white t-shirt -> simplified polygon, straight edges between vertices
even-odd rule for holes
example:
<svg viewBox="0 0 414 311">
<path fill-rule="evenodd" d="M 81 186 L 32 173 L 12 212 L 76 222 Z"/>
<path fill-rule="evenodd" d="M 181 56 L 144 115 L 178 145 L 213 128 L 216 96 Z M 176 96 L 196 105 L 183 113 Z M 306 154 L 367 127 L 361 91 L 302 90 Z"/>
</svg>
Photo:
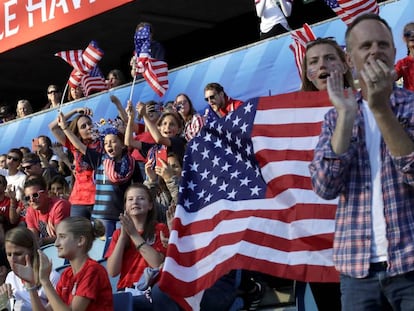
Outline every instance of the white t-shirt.
<svg viewBox="0 0 414 311">
<path fill-rule="evenodd" d="M 16 188 L 16 200 L 21 201 L 23 197 L 24 185 L 27 175 L 22 172 L 18 171 L 15 175 L 11 176 L 10 177 L 9 173 L 7 169 L 0 169 L 0 174 L 6 177 L 6 178 L 8 185 L 13 184 Z"/>
<path fill-rule="evenodd" d="M 10 271 L 7 276 L 5 283 L 11 285 L 13 292 L 14 298 L 14 311 L 31 311 L 32 309 L 30 297 L 30 293 L 25 289 L 23 284 L 20 278 L 15 275 L 13 271 Z M 43 305 L 46 306 L 48 302 L 48 300 L 43 288 L 39 288 L 38 293 L 39 297 Z M 52 270 L 50 277 L 51 282 L 55 288 L 60 276 L 60 274 L 54 270 Z"/>
<path fill-rule="evenodd" d="M 260 26 L 260 30 L 262 33 L 266 33 L 270 31 L 275 25 L 280 24 L 289 31 L 290 28 L 287 22 L 287 20 L 284 14 L 278 5 L 277 5 L 275 0 L 261 0 L 256 2 L 256 10 L 258 15 L 261 19 Z"/>
<path fill-rule="evenodd" d="M 365 127 L 365 135 L 366 145 L 369 155 L 371 172 L 372 194 L 372 208 L 371 212 L 372 220 L 372 238 L 373 236 L 371 247 L 371 262 L 379 262 L 387 260 L 388 241 L 386 235 L 386 225 L 384 213 L 384 207 L 381 177 L 381 157 L 380 153 L 381 133 L 374 117 L 365 100 L 363 102 L 363 111 Z"/>
</svg>

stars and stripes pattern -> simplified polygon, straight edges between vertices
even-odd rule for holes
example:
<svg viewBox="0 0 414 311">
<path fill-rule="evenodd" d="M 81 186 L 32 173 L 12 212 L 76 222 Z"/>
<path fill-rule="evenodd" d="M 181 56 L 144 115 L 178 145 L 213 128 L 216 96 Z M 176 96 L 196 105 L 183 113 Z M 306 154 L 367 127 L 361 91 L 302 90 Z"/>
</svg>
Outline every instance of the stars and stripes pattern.
<svg viewBox="0 0 414 311">
<path fill-rule="evenodd" d="M 145 26 L 138 30 L 136 32 L 134 36 L 135 50 L 134 52 L 136 73 L 142 75 L 148 83 L 151 88 L 160 96 L 163 96 L 168 88 L 168 66 L 166 62 L 152 58 L 151 55 L 151 51 L 150 47 L 151 43 L 149 26 L 145 24 Z"/>
<path fill-rule="evenodd" d="M 159 286 L 187 310 L 197 309 L 196 302 L 203 290 L 212 286 L 218 278 L 233 269 L 254 270 L 279 277 L 303 281 L 322 282 L 338 281 L 338 275 L 332 263 L 332 247 L 336 201 L 326 201 L 321 199 L 312 191 L 308 165 L 313 156 L 313 149 L 317 142 L 323 118 L 331 105 L 325 92 L 302 92 L 252 99 L 225 117 L 206 124 L 198 136 L 189 142 L 185 156 L 178 203 L 161 280 Z"/>
<path fill-rule="evenodd" d="M 98 66 L 95 66 L 91 71 L 91 72 L 82 76 L 81 84 L 85 95 L 86 96 L 90 95 L 90 94 L 106 90 L 108 89 L 108 86 L 103 75 Z"/>
<path fill-rule="evenodd" d="M 91 41 L 85 50 L 76 50 L 62 51 L 55 54 L 55 55 L 61 58 L 73 67 L 73 68 L 68 81 L 69 86 L 75 88 L 81 85 L 83 88 L 85 95 L 88 96 L 93 91 L 100 91 L 108 89 L 104 78 L 97 65 L 105 53 L 100 49 L 95 41 Z"/>
<path fill-rule="evenodd" d="M 294 53 L 295 63 L 300 77 L 302 77 L 302 64 L 306 50 L 306 46 L 308 42 L 315 40 L 316 38 L 310 26 L 306 22 L 302 28 L 291 31 L 291 37 L 293 40 L 293 44 L 290 44 L 289 47 L 292 51 Z"/>
<path fill-rule="evenodd" d="M 344 23 L 348 25 L 358 16 L 365 13 L 372 13 L 379 14 L 379 8 L 378 4 L 376 0 L 325 0 L 325 2 L 341 19 Z"/>
</svg>

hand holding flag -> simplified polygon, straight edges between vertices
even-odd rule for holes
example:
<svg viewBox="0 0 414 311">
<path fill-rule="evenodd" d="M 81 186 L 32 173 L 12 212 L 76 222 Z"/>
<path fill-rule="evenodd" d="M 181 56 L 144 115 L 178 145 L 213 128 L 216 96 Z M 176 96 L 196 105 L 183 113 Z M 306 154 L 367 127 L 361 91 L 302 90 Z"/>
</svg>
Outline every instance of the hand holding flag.
<svg viewBox="0 0 414 311">
<path fill-rule="evenodd" d="M 168 68 L 167 63 L 163 61 L 157 60 L 151 57 L 151 51 L 150 47 L 151 43 L 149 26 L 147 25 L 137 30 L 134 36 L 135 49 L 134 54 L 135 54 L 135 58 L 132 65 L 135 70 L 136 74 L 142 74 L 151 87 L 159 96 L 163 96 L 168 88 Z"/>
</svg>

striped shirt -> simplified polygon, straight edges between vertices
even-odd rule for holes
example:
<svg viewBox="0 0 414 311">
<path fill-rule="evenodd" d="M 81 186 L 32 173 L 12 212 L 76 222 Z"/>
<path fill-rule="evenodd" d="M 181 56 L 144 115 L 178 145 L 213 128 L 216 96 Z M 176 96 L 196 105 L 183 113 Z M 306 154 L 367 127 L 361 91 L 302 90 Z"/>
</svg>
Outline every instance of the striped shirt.
<svg viewBox="0 0 414 311">
<path fill-rule="evenodd" d="M 339 196 L 339 201 L 336 215 L 336 219 L 333 260 L 337 270 L 341 273 L 351 277 L 360 278 L 367 276 L 370 263 L 370 251 L 372 240 L 372 225 L 371 212 L 372 192 L 370 163 L 365 141 L 365 126 L 362 111 L 362 100 L 359 94 L 359 107 L 358 114 L 354 123 L 351 141 L 348 151 L 340 155 L 334 153 L 330 144 L 338 116 L 334 108 L 326 114 L 319 139 L 310 168 L 313 188 L 318 195 L 326 199 L 332 199 Z M 381 154 L 381 179 L 384 204 L 384 212 L 387 230 L 386 235 L 389 242 L 388 251 L 388 271 L 390 276 L 398 275 L 414 270 L 414 152 L 406 156 L 392 157 L 381 136 L 380 150 Z M 414 140 L 414 93 L 399 88 L 395 88 L 390 100 L 390 105 L 398 120 L 410 137 Z"/>
</svg>

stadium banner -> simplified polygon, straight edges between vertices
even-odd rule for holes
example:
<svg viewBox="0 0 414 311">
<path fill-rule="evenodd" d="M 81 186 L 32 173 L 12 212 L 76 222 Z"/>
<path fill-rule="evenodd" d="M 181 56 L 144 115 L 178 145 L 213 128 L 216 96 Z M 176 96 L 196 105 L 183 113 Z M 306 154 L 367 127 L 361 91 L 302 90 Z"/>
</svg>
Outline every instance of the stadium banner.
<svg viewBox="0 0 414 311">
<path fill-rule="evenodd" d="M 0 2 L 0 53 L 1 53 L 31 41 L 92 17 L 132 1 L 133 0 L 30 0 L 4 0 Z"/>
</svg>

